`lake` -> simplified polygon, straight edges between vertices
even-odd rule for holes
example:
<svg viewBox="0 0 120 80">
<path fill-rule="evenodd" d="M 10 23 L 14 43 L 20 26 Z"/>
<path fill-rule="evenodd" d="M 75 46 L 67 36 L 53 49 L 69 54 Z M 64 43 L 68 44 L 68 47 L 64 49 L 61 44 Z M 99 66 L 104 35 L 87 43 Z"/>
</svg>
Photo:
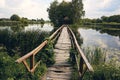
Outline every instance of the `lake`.
<svg viewBox="0 0 120 80">
<path fill-rule="evenodd" d="M 82 47 L 99 47 L 103 48 L 108 49 L 120 50 L 120 37 L 117 35 L 120 35 L 118 30 L 118 33 L 114 35 L 109 35 L 113 32 L 110 32 L 110 34 L 107 33 L 109 32 L 105 32 L 103 33 L 102 31 L 90 28 L 79 27 L 78 31 L 81 35 L 82 39 L 83 37 L 83 42 Z M 32 24 L 34 25 L 30 25 L 23 27 L 17 28 L 19 27 L 15 28 L 17 27 L 8 27 L 10 26 L 2 27 L 1 25 L 0 29 L 8 29 L 14 31 L 20 31 L 18 30 L 27 31 L 32 31 L 36 30 L 47 31 L 49 32 L 53 30 L 54 28 L 54 27 L 50 25 L 52 24 L 44 24 L 43 26 L 39 24 Z M 115 30 L 114 33 L 116 33 Z"/>
<path fill-rule="evenodd" d="M 91 46 L 95 47 L 99 47 L 107 49 L 116 49 L 120 50 L 120 40 L 119 36 L 114 36 L 110 35 L 107 33 L 101 33 L 99 29 L 98 31 L 94 29 L 84 28 L 79 28 L 78 31 L 83 39 L 83 43 L 82 46 L 85 47 L 91 47 Z"/>
<path fill-rule="evenodd" d="M 114 61 L 117 65 L 120 61 L 120 33 L 119 35 L 120 31 L 120 30 L 113 31 L 111 30 L 103 30 L 101 29 L 97 30 L 99 29 L 86 28 L 80 27 L 78 30 L 79 34 L 80 32 L 80 38 L 81 36 L 83 40 L 83 44 L 81 45 L 82 49 L 87 50 L 85 49 L 90 49 L 88 50 L 93 51 L 97 48 L 101 48 L 101 50 L 105 52 L 102 52 L 107 56 L 105 56 L 106 58 L 106 62 L 112 61 L 111 60 L 111 59 L 116 61 Z"/>
<path fill-rule="evenodd" d="M 21 27 L 17 27 L 11 26 L 13 27 L 7 26 L 2 27 L 4 26 L 0 26 L 1 31 L 2 30 L 7 29 L 12 31 L 16 31 L 14 32 L 19 31 L 33 31 L 37 30 L 38 32 L 38 30 L 43 31 L 47 31 L 48 32 L 52 31 L 54 27 L 52 26 L 50 25 L 52 24 L 43 24 L 45 25 L 37 24 L 30 24 L 27 26 Z"/>
</svg>

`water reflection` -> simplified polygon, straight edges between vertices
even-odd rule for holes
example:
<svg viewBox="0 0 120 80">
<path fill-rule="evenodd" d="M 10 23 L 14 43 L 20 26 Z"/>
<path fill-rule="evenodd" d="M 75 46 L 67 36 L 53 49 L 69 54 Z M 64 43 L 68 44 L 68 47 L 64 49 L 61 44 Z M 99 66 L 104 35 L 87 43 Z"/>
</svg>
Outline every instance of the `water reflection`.
<svg viewBox="0 0 120 80">
<path fill-rule="evenodd" d="M 37 30 L 48 31 L 52 31 L 53 30 L 53 26 L 52 26 L 49 24 L 39 25 L 41 24 L 32 24 L 34 25 L 30 25 L 26 26 L 24 30 L 27 31 Z"/>
<path fill-rule="evenodd" d="M 53 26 L 52 26 L 49 24 L 43 24 L 45 25 L 37 24 L 30 24 L 30 25 L 22 27 L 20 26 L 3 26 L 5 27 L 1 26 L 0 25 L 0 30 L 9 29 L 7 30 L 15 32 L 22 31 L 32 31 L 39 30 L 44 31 L 48 31 L 48 32 L 53 30 Z"/>
<path fill-rule="evenodd" d="M 113 36 L 106 33 L 100 33 L 100 31 L 98 31 L 91 29 L 79 28 L 78 30 L 81 35 L 83 38 L 83 45 L 81 46 L 85 47 L 92 46 L 96 46 L 109 49 L 116 49 L 120 50 L 120 45 L 119 36 Z"/>
<path fill-rule="evenodd" d="M 0 26 L 0 30 L 2 30 L 6 29 L 11 30 L 11 27 L 7 26 L 4 27 Z"/>
</svg>

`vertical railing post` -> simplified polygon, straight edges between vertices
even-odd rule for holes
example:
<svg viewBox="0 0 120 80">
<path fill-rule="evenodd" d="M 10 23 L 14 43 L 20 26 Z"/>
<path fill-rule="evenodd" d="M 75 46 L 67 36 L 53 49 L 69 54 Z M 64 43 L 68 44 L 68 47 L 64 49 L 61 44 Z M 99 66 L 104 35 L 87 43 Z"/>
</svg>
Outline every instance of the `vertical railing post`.
<svg viewBox="0 0 120 80">
<path fill-rule="evenodd" d="M 80 75 L 80 79 L 78 80 L 82 80 L 82 77 L 81 76 L 82 76 L 84 64 L 83 59 L 84 58 L 80 57 L 80 62 L 79 67 L 79 71 L 81 75 Z"/>
<path fill-rule="evenodd" d="M 30 69 L 32 69 L 34 67 L 35 63 L 35 55 L 33 54 L 30 58 Z"/>
</svg>

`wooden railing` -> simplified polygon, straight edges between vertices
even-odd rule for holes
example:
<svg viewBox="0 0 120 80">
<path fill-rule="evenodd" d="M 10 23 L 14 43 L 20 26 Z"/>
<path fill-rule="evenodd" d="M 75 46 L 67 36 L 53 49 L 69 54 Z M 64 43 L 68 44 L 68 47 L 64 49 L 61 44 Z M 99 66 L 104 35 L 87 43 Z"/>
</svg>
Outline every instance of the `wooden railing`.
<svg viewBox="0 0 120 80">
<path fill-rule="evenodd" d="M 46 40 L 43 42 L 37 47 L 33 50 L 22 57 L 16 60 L 17 63 L 21 63 L 22 62 L 25 66 L 29 72 L 33 73 L 38 65 L 40 64 L 40 59 L 35 65 L 35 56 L 48 42 L 48 40 Z M 51 40 L 56 39 L 56 37 L 58 37 L 61 32 L 61 31 L 64 26 L 65 25 L 62 26 L 53 33 L 48 39 Z M 30 58 L 30 67 L 28 64 L 26 60 L 28 60 L 26 59 Z"/>
<path fill-rule="evenodd" d="M 71 37 L 71 41 L 73 42 L 71 42 L 74 47 L 78 53 L 78 55 L 76 54 L 75 53 L 76 62 L 79 74 L 79 79 L 82 80 L 82 78 L 87 70 L 87 68 L 90 72 L 94 72 L 93 68 L 92 67 L 88 61 L 86 57 L 80 47 L 73 32 L 68 26 L 68 31 Z M 78 57 L 79 56 L 79 59 Z"/>
<path fill-rule="evenodd" d="M 72 44 L 78 53 L 78 54 L 79 55 L 75 54 L 76 62 L 79 74 L 80 80 L 81 80 L 87 70 L 90 70 L 88 71 L 93 72 L 94 71 L 92 67 L 88 61 L 86 57 L 80 47 L 72 30 L 68 27 L 68 31 L 70 35 L 71 41 Z M 35 65 L 35 56 L 46 44 L 47 46 L 48 40 L 46 40 L 37 47 L 33 50 L 22 57 L 16 60 L 17 63 L 21 63 L 22 62 L 25 66 L 29 72 L 33 73 L 38 65 L 40 64 L 40 59 Z M 58 29 L 47 39 L 52 40 L 53 40 L 57 39 L 57 36 L 58 38 L 61 32 L 63 27 L 67 25 L 64 25 L 62 26 Z M 30 60 L 30 67 L 28 64 L 26 60 L 29 58 Z"/>
</svg>

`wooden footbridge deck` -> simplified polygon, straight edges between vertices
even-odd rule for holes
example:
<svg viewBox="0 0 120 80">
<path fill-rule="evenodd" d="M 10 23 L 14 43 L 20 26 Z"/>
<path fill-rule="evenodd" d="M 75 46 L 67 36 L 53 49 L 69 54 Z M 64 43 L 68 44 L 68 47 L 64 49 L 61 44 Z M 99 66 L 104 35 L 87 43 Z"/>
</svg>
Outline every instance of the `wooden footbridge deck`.
<svg viewBox="0 0 120 80">
<path fill-rule="evenodd" d="M 58 38 L 57 43 L 56 42 L 54 50 L 55 56 L 55 62 L 56 60 L 55 64 L 50 67 L 49 66 L 46 74 L 44 78 L 42 79 L 45 80 L 71 80 L 71 77 L 73 69 L 72 66 L 68 61 L 70 57 L 70 50 L 71 48 L 75 48 L 77 53 L 79 54 L 75 54 L 75 57 L 78 70 L 79 75 L 79 79 L 81 80 L 87 70 L 91 71 L 92 73 L 93 71 L 93 69 L 91 65 L 90 64 L 82 51 L 79 46 L 75 36 L 71 29 L 66 25 L 64 25 L 62 26 L 52 34 L 49 38 L 50 40 L 54 40 Z M 47 45 L 48 40 L 45 40 L 45 41 L 32 51 L 24 56 L 16 60 L 16 62 L 20 63 L 23 62 L 23 63 L 26 67 L 29 72 L 33 73 L 37 67 L 39 65 L 40 61 L 35 64 L 35 59 L 34 59 L 36 54 L 46 45 Z M 27 57 L 28 59 L 30 56 L 30 66 L 28 66 L 28 63 L 26 61 Z"/>
</svg>

